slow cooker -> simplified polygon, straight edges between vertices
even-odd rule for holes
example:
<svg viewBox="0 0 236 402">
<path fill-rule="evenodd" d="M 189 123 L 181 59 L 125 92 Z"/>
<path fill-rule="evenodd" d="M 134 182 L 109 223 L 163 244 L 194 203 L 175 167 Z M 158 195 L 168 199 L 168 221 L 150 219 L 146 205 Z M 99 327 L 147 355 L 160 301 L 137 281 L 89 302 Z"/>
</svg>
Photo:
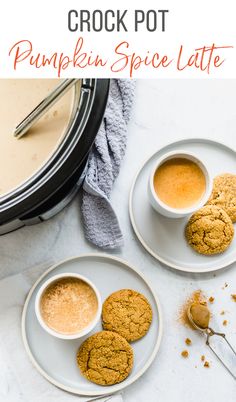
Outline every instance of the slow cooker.
<svg viewBox="0 0 236 402">
<path fill-rule="evenodd" d="M 7 194 L 0 198 L 0 235 L 5 234 L 26 225 L 32 225 L 49 219 L 63 209 L 73 198 L 78 191 L 82 183 L 86 173 L 88 154 L 93 144 L 103 118 L 104 113 L 106 106 L 109 89 L 109 79 L 83 79 L 81 85 L 75 91 L 75 97 L 73 115 L 67 133 L 58 147 L 51 157 L 44 166 L 20 186 Z"/>
</svg>

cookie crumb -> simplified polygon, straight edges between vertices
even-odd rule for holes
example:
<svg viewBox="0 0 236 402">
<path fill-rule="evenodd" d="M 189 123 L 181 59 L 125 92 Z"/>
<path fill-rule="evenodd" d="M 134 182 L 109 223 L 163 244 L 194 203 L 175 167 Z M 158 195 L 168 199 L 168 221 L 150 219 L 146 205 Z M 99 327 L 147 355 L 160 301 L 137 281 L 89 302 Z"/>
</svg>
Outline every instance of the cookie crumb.
<svg viewBox="0 0 236 402">
<path fill-rule="evenodd" d="M 232 298 L 235 303 L 236 301 L 236 294 L 231 294 L 231 298 Z"/>
<path fill-rule="evenodd" d="M 181 352 L 181 356 L 184 358 L 188 358 L 189 354 L 190 353 L 186 350 L 184 350 Z"/>
<path fill-rule="evenodd" d="M 190 338 L 186 338 L 185 341 L 186 345 L 191 345 L 192 343 L 191 339 Z"/>
<path fill-rule="evenodd" d="M 224 326 L 227 326 L 228 322 L 227 320 L 224 320 L 223 323 Z"/>
<path fill-rule="evenodd" d="M 205 355 L 202 355 L 201 357 L 201 361 L 204 362 L 205 360 Z"/>
<path fill-rule="evenodd" d="M 220 315 L 224 315 L 225 313 L 225 311 L 223 309 L 220 313 Z"/>
<path fill-rule="evenodd" d="M 228 283 L 225 282 L 224 286 L 222 287 L 222 291 L 223 290 L 228 287 Z"/>
<path fill-rule="evenodd" d="M 209 296 L 209 301 L 210 303 L 214 303 L 215 298 L 211 296 L 210 298 Z"/>
<path fill-rule="evenodd" d="M 204 367 L 209 368 L 210 366 L 209 362 L 207 361 L 205 361 L 204 366 Z"/>
</svg>

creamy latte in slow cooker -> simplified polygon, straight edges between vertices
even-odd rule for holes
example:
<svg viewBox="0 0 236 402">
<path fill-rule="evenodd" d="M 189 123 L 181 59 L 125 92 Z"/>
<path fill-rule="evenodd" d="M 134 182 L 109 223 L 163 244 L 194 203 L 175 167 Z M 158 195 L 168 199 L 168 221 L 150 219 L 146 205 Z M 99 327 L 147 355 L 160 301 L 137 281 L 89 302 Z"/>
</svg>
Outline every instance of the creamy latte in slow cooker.
<svg viewBox="0 0 236 402">
<path fill-rule="evenodd" d="M 83 78 L 75 84 L 73 88 L 56 103 L 40 121 L 36 123 L 26 135 L 19 139 L 14 138 L 13 130 L 52 89 L 59 84 L 60 80 L 37 79 L 13 80 L 0 80 L 0 210 L 0 235 L 7 233 L 27 225 L 35 224 L 49 219 L 67 206 L 77 193 L 83 182 L 86 172 L 89 153 L 93 145 L 104 115 L 109 91 L 109 80 L 101 79 Z"/>
<path fill-rule="evenodd" d="M 13 131 L 17 124 L 21 122 L 48 93 L 60 83 L 59 79 L 1 79 L 0 82 L 0 179 L 0 196 L 3 196 L 22 184 L 40 169 L 49 159 L 55 151 L 64 137 L 71 119 L 73 111 L 74 99 L 74 90 L 73 88 L 60 99 L 29 131 L 24 137 L 17 139 L 13 136 Z"/>
</svg>

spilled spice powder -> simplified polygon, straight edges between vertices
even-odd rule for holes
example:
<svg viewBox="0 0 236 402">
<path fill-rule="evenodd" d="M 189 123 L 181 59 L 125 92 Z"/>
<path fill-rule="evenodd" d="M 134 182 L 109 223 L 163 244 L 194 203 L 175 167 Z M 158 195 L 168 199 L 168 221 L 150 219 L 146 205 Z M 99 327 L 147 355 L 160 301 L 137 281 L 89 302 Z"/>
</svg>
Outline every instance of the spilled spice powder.
<svg viewBox="0 0 236 402">
<path fill-rule="evenodd" d="M 231 294 L 231 298 L 232 298 L 235 303 L 236 301 L 236 294 Z"/>
<path fill-rule="evenodd" d="M 214 303 L 215 298 L 211 296 L 212 297 L 208 297 L 210 298 L 208 299 L 210 303 Z"/>
<path fill-rule="evenodd" d="M 205 360 L 205 355 L 202 355 L 201 357 L 201 361 L 204 362 Z"/>
<path fill-rule="evenodd" d="M 192 342 L 190 338 L 186 338 L 185 341 L 186 345 L 188 345 L 188 346 L 192 344 Z"/>
<path fill-rule="evenodd" d="M 201 290 L 198 290 L 194 292 L 193 293 L 185 302 L 181 307 L 179 311 L 178 321 L 184 325 L 192 329 L 194 329 L 190 322 L 189 321 L 187 314 L 187 311 L 191 304 L 194 303 L 198 304 L 207 305 L 207 303 L 206 298 Z"/>
<path fill-rule="evenodd" d="M 204 366 L 204 367 L 209 368 L 210 366 L 209 362 L 207 361 L 205 361 Z"/>
<path fill-rule="evenodd" d="M 224 320 L 223 323 L 224 326 L 227 326 L 228 322 L 227 320 Z"/>
<path fill-rule="evenodd" d="M 186 350 L 184 350 L 181 352 L 181 356 L 184 358 L 188 358 L 189 354 L 190 353 Z"/>
</svg>

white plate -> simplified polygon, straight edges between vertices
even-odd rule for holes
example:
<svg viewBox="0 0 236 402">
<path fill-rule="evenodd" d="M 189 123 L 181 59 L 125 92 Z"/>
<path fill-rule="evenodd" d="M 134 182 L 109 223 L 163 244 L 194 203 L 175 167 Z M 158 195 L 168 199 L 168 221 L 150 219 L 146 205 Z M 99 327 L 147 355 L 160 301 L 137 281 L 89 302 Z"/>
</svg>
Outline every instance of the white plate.
<svg viewBox="0 0 236 402">
<path fill-rule="evenodd" d="M 217 142 L 203 139 L 190 139 L 176 142 L 166 146 L 158 151 L 146 161 L 138 173 L 135 179 L 130 193 L 129 208 L 131 222 L 134 230 L 139 240 L 149 253 L 158 260 L 166 265 L 178 270 L 195 273 L 209 272 L 224 268 L 236 261 L 236 235 L 230 246 L 224 253 L 212 256 L 207 256 L 201 255 L 196 252 L 187 244 L 184 234 L 184 228 L 188 218 L 178 219 L 172 219 L 166 218 L 158 214 L 151 206 L 148 199 L 147 192 L 148 181 L 149 175 L 155 164 L 157 159 L 165 153 L 179 149 L 193 152 L 197 156 L 205 162 L 209 169 L 210 173 L 213 177 L 219 174 L 226 172 L 236 174 L 236 155 L 235 150 Z"/>
<path fill-rule="evenodd" d="M 29 293 L 24 306 L 22 318 L 22 332 L 24 345 L 29 356 L 33 364 L 46 379 L 58 387 L 66 391 L 80 395 L 93 396 L 110 394 L 126 387 L 134 382 L 146 371 L 153 361 L 159 348 L 162 334 L 162 320 L 160 304 L 151 287 L 140 273 L 136 269 L 120 259 L 101 254 L 89 254 L 69 259 L 55 265 L 42 275 L 34 285 Z M 83 275 L 90 279 L 98 288 L 102 297 L 102 302 L 111 293 L 122 288 L 129 288 L 134 289 L 144 294 L 151 304 L 153 311 L 153 322 L 146 336 L 132 344 L 134 351 L 134 366 L 132 371 L 128 378 L 121 383 L 111 386 L 100 386 L 87 381 L 81 374 L 76 362 L 76 353 L 81 343 L 87 336 L 79 340 L 63 340 L 53 337 L 41 328 L 37 320 L 34 310 L 34 304 L 37 291 L 43 282 L 52 276 L 64 272 L 75 272 Z M 101 322 L 99 323 L 92 333 L 102 330 Z"/>
</svg>

